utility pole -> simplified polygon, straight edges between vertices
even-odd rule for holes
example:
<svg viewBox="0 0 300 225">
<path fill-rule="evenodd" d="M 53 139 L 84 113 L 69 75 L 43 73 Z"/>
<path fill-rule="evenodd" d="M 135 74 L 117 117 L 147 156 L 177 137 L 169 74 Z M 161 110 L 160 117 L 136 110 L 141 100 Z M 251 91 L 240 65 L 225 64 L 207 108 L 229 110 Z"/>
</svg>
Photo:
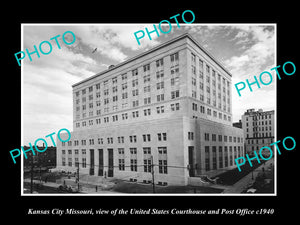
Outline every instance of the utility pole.
<svg viewBox="0 0 300 225">
<path fill-rule="evenodd" d="M 78 189 L 78 193 L 79 191 L 80 186 L 79 181 L 79 161 L 77 164 L 78 168 L 77 169 L 77 175 Z"/>
<path fill-rule="evenodd" d="M 155 193 L 155 187 L 154 172 L 154 168 L 153 157 L 151 154 L 151 167 L 152 177 L 152 181 L 153 193 Z"/>
<path fill-rule="evenodd" d="M 31 154 L 31 185 L 30 192 L 33 193 L 33 154 Z"/>
</svg>

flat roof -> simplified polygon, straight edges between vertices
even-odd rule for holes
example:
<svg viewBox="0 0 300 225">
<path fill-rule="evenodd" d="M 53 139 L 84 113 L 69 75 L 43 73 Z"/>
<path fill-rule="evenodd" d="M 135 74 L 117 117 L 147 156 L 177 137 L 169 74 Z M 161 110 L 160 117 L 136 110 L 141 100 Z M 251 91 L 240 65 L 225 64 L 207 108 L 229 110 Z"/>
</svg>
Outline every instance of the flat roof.
<svg viewBox="0 0 300 225">
<path fill-rule="evenodd" d="M 202 46 L 200 45 L 198 41 L 196 41 L 189 33 L 185 33 L 183 34 L 178 36 L 172 39 L 154 47 L 148 50 L 120 63 L 109 69 L 107 69 L 92 76 L 83 80 L 72 85 L 72 87 L 74 87 L 85 82 L 94 78 L 98 76 L 100 76 L 106 73 L 124 65 L 130 62 L 146 55 L 157 50 L 166 46 L 172 43 L 182 39 L 184 38 L 188 38 L 192 41 L 204 52 L 218 65 L 227 73 L 232 77 L 232 75 L 217 59 Z"/>
</svg>

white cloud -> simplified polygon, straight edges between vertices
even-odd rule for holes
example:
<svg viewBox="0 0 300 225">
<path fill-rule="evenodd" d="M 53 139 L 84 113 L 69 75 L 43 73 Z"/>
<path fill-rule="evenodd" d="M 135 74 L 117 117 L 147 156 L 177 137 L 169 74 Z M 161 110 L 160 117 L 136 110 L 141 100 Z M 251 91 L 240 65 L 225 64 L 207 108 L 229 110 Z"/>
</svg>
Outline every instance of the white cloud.
<svg viewBox="0 0 300 225">
<path fill-rule="evenodd" d="M 156 40 L 158 37 L 156 33 L 156 32 L 150 34 L 152 40 L 150 40 L 145 29 L 146 27 L 150 33 L 152 31 L 154 30 L 153 24 L 149 25 L 150 24 L 144 24 L 136 25 L 138 24 L 131 25 L 127 24 L 129 25 L 117 26 L 113 26 L 112 25 L 111 30 L 117 34 L 112 38 L 112 42 L 118 44 L 119 44 L 124 47 L 128 48 L 132 50 L 137 50 L 145 48 L 154 46 L 160 43 L 160 42 Z M 140 31 L 140 30 L 144 32 L 144 37 L 140 39 L 139 38 L 140 44 L 140 46 L 138 43 L 135 37 L 134 33 Z M 143 34 L 141 33 L 137 33 L 138 37 Z M 158 29 L 158 25 L 156 24 L 157 30 Z"/>
<path fill-rule="evenodd" d="M 264 110 L 275 110 L 276 108 L 276 93 L 274 89 L 275 84 L 271 86 L 273 86 L 272 91 L 267 90 L 263 88 L 258 89 L 258 88 L 253 89 L 253 93 L 248 90 L 244 92 L 241 92 L 243 96 L 239 97 L 238 98 L 238 94 L 234 88 L 233 95 L 234 100 L 233 103 L 233 121 L 238 121 L 247 109 L 253 108 L 257 109 L 261 108 Z"/>
<path fill-rule="evenodd" d="M 229 69 L 233 75 L 243 79 L 251 76 L 259 74 L 263 71 L 262 69 L 267 65 L 273 65 L 275 56 L 275 37 L 274 32 L 268 30 L 263 27 L 254 25 L 252 26 L 243 26 L 233 27 L 236 29 L 241 29 L 235 37 L 247 37 L 248 40 L 254 43 L 249 47 L 241 54 L 238 56 L 234 56 L 227 60 L 225 60 L 225 64 Z M 240 40 L 236 40 L 239 45 L 242 42 L 238 42 Z M 251 35 L 251 40 L 249 39 Z"/>
<path fill-rule="evenodd" d="M 235 55 L 227 60 L 225 60 L 225 64 L 229 69 L 233 75 L 232 79 L 233 113 L 233 117 L 234 121 L 241 119 L 241 115 L 249 108 L 262 108 L 265 110 L 276 109 L 276 93 L 275 89 L 276 77 L 275 73 L 269 69 L 275 66 L 275 37 L 274 30 L 269 27 L 267 30 L 265 26 L 250 25 L 246 26 L 236 26 L 232 28 L 238 31 L 234 38 L 229 41 L 234 41 L 235 45 L 243 44 L 244 48 L 239 47 L 238 50 L 243 50 L 241 54 Z M 246 79 L 253 83 L 255 75 L 259 80 L 259 75 L 264 71 L 272 72 L 273 80 L 271 84 L 267 86 L 260 84 L 261 88 L 258 88 L 257 85 L 252 85 L 253 91 L 251 93 L 247 84 L 245 89 L 241 91 L 241 96 L 240 98 L 234 85 L 239 82 L 246 82 Z M 270 78 L 263 76 L 263 81 L 268 82 Z"/>
</svg>

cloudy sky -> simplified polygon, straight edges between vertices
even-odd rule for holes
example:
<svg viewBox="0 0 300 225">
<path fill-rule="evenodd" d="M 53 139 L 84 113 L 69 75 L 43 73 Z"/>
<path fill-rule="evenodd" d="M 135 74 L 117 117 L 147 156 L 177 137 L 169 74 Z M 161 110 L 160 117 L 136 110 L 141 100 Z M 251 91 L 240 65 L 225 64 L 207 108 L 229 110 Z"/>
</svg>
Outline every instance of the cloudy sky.
<svg viewBox="0 0 300 225">
<path fill-rule="evenodd" d="M 63 128 L 72 131 L 72 114 L 72 85 L 80 81 L 104 70 L 111 64 L 117 64 L 153 47 L 186 32 L 190 33 L 195 39 L 227 68 L 232 74 L 233 121 L 238 121 L 247 108 L 252 108 L 268 110 L 275 109 L 276 101 L 275 82 L 267 86 L 263 86 L 259 89 L 255 87 L 253 93 L 246 89 L 241 92 L 242 96 L 240 98 L 234 88 L 234 84 L 245 80 L 254 81 L 254 74 L 258 77 L 261 72 L 268 71 L 276 65 L 275 58 L 276 31 L 274 25 L 224 24 L 215 24 L 205 25 L 199 24 L 181 25 L 179 29 L 176 24 L 172 24 L 172 31 L 167 34 L 162 34 L 158 37 L 152 33 L 152 41 L 145 37 L 141 41 L 141 45 L 138 45 L 133 33 L 148 26 L 149 31 L 153 29 L 153 24 L 120 24 L 116 25 L 110 24 L 77 24 L 63 25 L 23 24 L 22 35 L 23 43 L 21 51 L 28 48 L 29 52 L 34 51 L 33 45 L 39 46 L 41 41 L 51 41 L 53 49 L 49 55 L 40 55 L 40 59 L 34 53 L 30 62 L 27 56 L 22 62 L 22 103 L 23 138 L 22 145 L 34 144 L 35 140 Z M 76 36 L 75 42 L 71 45 L 64 44 L 61 37 L 65 31 L 72 31 Z M 60 50 L 51 38 L 57 35 L 61 48 Z M 72 42 L 72 36 L 67 33 L 66 40 Z M 46 43 L 43 47 L 44 53 L 49 50 Z M 96 47 L 96 52 L 92 53 Z M 48 144 L 50 145 L 50 138 Z"/>
</svg>

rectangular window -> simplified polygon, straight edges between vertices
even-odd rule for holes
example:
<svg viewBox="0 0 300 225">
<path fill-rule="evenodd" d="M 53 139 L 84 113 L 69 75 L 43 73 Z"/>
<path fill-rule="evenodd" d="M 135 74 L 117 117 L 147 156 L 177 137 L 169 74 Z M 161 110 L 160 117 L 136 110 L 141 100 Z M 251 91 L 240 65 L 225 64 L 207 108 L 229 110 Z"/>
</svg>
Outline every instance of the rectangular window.
<svg viewBox="0 0 300 225">
<path fill-rule="evenodd" d="M 228 167 L 228 148 L 226 145 L 224 148 L 224 153 L 225 163 L 224 167 Z"/>
<path fill-rule="evenodd" d="M 123 83 L 122 86 L 122 90 L 126 90 L 127 88 L 127 83 Z"/>
<path fill-rule="evenodd" d="M 163 58 L 162 58 L 156 61 L 156 67 L 164 66 L 163 65 Z"/>
<path fill-rule="evenodd" d="M 149 82 L 150 82 L 150 74 L 146 75 L 142 78 L 144 78 L 144 83 Z"/>
<path fill-rule="evenodd" d="M 166 141 L 167 139 L 167 134 L 165 133 L 159 133 L 157 134 L 158 136 L 158 141 Z"/>
<path fill-rule="evenodd" d="M 213 164 L 212 163 L 213 167 L 214 170 L 217 169 L 217 163 L 216 150 L 216 146 L 213 146 L 212 149 L 212 155 L 213 159 L 212 157 L 213 162 L 212 160 Z"/>
<path fill-rule="evenodd" d="M 130 165 L 131 171 L 137 171 L 137 149 L 135 148 L 130 148 Z"/>
<path fill-rule="evenodd" d="M 159 166 L 158 164 L 159 168 L 159 173 L 163 174 L 167 174 L 168 173 L 167 166 L 167 147 L 158 147 L 158 158 Z"/>
<path fill-rule="evenodd" d="M 135 118 L 139 117 L 139 111 L 136 111 L 132 112 L 132 117 Z"/>
<path fill-rule="evenodd" d="M 205 141 L 209 141 L 209 133 L 204 133 L 204 139 Z"/>
<path fill-rule="evenodd" d="M 86 158 L 82 158 L 82 168 L 86 168 Z"/>
<path fill-rule="evenodd" d="M 230 146 L 229 149 L 229 153 L 230 159 L 229 157 L 230 161 L 230 166 L 234 165 L 233 164 L 233 157 L 232 146 Z"/>
<path fill-rule="evenodd" d="M 128 97 L 128 93 L 126 92 L 124 93 L 122 93 L 122 99 L 127 99 Z"/>
<path fill-rule="evenodd" d="M 176 104 L 171 104 L 171 111 L 176 111 L 180 109 L 179 104 L 180 103 L 174 103 Z"/>
<path fill-rule="evenodd" d="M 125 169 L 125 159 L 124 148 L 118 148 L 119 158 L 119 169 L 120 171 L 124 171 Z"/>
<path fill-rule="evenodd" d="M 103 144 L 103 138 L 98 138 L 98 144 Z"/>
<path fill-rule="evenodd" d="M 216 134 L 212 134 L 212 141 L 216 141 Z"/>
<path fill-rule="evenodd" d="M 134 70 L 132 70 L 132 76 L 137 76 L 138 74 L 138 70 L 136 69 Z"/>
<path fill-rule="evenodd" d="M 210 170 L 210 157 L 209 146 L 205 146 L 205 170 L 208 171 Z"/>
<path fill-rule="evenodd" d="M 118 139 L 118 143 L 124 143 L 124 136 L 119 136 Z"/>
<path fill-rule="evenodd" d="M 218 141 L 221 142 L 222 142 L 222 135 L 218 135 Z"/>
<path fill-rule="evenodd" d="M 132 102 L 132 107 L 138 107 L 139 105 L 139 101 L 137 100 L 133 101 Z"/>
<path fill-rule="evenodd" d="M 133 91 L 132 89 L 132 96 L 138 96 L 138 89 L 134 89 Z"/>
<path fill-rule="evenodd" d="M 151 97 L 147 97 L 145 98 L 144 99 L 144 103 L 145 105 L 150 104 L 151 104 Z"/>
<path fill-rule="evenodd" d="M 171 54 L 170 57 L 171 63 L 174 64 L 175 62 L 175 65 L 178 64 L 179 58 L 178 51 L 177 53 Z"/>
<path fill-rule="evenodd" d="M 72 167 L 72 158 L 68 158 L 68 166 L 71 167 Z"/>
<path fill-rule="evenodd" d="M 151 148 L 149 147 L 144 147 L 143 149 L 144 159 L 143 157 L 144 163 L 144 172 L 152 172 L 151 167 L 152 164 L 151 159 Z"/>
<path fill-rule="evenodd" d="M 65 166 L 66 165 L 66 161 L 64 157 L 62 157 L 62 166 Z"/>
<path fill-rule="evenodd" d="M 188 140 L 194 140 L 194 133 L 192 132 L 188 132 Z"/>
<path fill-rule="evenodd" d="M 157 96 L 157 102 L 164 101 L 164 94 L 160 94 L 158 95 Z"/>
<path fill-rule="evenodd" d="M 145 134 L 141 135 L 143 136 L 143 141 L 146 142 L 150 142 L 151 141 L 151 137 L 150 134 Z"/>
<path fill-rule="evenodd" d="M 171 99 L 174 99 L 179 97 L 179 90 L 175 90 L 177 91 L 171 91 Z"/>
<path fill-rule="evenodd" d="M 158 82 L 157 85 L 157 90 L 163 89 L 164 87 L 164 82 L 162 81 L 163 82 Z"/>
<path fill-rule="evenodd" d="M 223 168 L 223 157 L 222 146 L 219 146 L 219 168 Z"/>
<path fill-rule="evenodd" d="M 130 142 L 132 143 L 136 143 L 137 139 L 136 140 L 136 135 L 131 135 L 133 136 L 129 136 Z"/>
<path fill-rule="evenodd" d="M 150 71 L 150 64 L 145 65 L 143 66 L 144 72 L 149 71 Z"/>
<path fill-rule="evenodd" d="M 134 79 L 133 81 L 132 79 L 132 87 L 134 87 L 138 85 L 138 79 Z"/>
<path fill-rule="evenodd" d="M 122 120 L 124 120 L 128 119 L 128 113 L 123 113 L 122 116 Z"/>
<path fill-rule="evenodd" d="M 123 80 L 127 80 L 127 74 L 126 73 L 121 75 L 122 79 Z"/>
<path fill-rule="evenodd" d="M 197 111 L 197 104 L 196 103 L 192 103 L 192 109 L 193 111 Z"/>
<path fill-rule="evenodd" d="M 151 115 L 151 109 L 150 108 L 148 109 L 144 109 L 144 116 L 148 116 Z"/>
<path fill-rule="evenodd" d="M 157 114 L 164 113 L 164 106 L 158 106 L 160 107 L 156 107 L 157 111 Z"/>
</svg>

